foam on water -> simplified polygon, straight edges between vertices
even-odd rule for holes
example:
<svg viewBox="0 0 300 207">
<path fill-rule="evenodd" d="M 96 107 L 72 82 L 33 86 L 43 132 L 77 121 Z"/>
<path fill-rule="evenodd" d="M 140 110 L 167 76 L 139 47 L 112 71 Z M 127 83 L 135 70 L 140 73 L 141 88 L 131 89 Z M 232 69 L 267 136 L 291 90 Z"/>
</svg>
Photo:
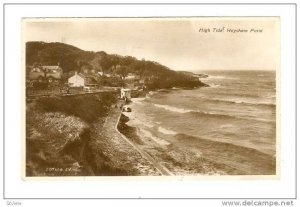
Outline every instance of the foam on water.
<svg viewBox="0 0 300 207">
<path fill-rule="evenodd" d="M 131 99 L 132 103 L 136 104 L 143 105 L 143 101 L 147 98 L 133 98 Z"/>
<path fill-rule="evenodd" d="M 186 113 L 191 112 L 191 110 L 189 110 L 185 109 L 172 106 L 167 105 L 155 104 L 153 105 L 159 108 L 162 108 L 166 110 L 173 111 L 171 112 Z"/>
<path fill-rule="evenodd" d="M 169 135 L 175 135 L 178 133 L 172 130 L 166 129 L 160 126 L 159 128 L 158 126 L 158 131 L 164 134 Z"/>
<path fill-rule="evenodd" d="M 130 112 L 123 112 L 123 114 L 129 118 L 129 121 L 127 123 L 128 125 L 133 126 L 143 126 L 149 128 L 151 128 L 155 126 L 151 121 L 147 120 L 148 121 L 142 120 L 141 121 L 140 116 L 137 116 L 136 113 Z"/>
<path fill-rule="evenodd" d="M 147 137 L 151 139 L 156 142 L 156 143 L 160 145 L 165 146 L 169 145 L 170 143 L 160 138 L 153 136 L 153 134 L 149 131 L 141 128 L 139 131 L 143 137 Z"/>
<path fill-rule="evenodd" d="M 207 79 L 201 79 L 204 82 L 214 87 L 204 87 L 192 90 L 186 90 L 182 89 L 157 92 L 151 92 L 148 96 L 147 100 L 139 99 L 133 101 L 133 113 L 135 117 L 134 123 L 137 128 L 141 129 L 142 136 L 151 138 L 153 141 L 162 146 L 166 146 L 167 142 L 176 147 L 205 152 L 203 156 L 215 161 L 217 166 L 224 164 L 238 170 L 242 169 L 244 173 L 254 173 L 261 174 L 274 172 L 274 166 L 276 150 L 276 91 L 273 90 L 276 84 L 274 81 L 275 72 L 222 71 L 216 72 Z M 264 74 L 264 76 L 258 76 L 258 74 Z"/>
</svg>

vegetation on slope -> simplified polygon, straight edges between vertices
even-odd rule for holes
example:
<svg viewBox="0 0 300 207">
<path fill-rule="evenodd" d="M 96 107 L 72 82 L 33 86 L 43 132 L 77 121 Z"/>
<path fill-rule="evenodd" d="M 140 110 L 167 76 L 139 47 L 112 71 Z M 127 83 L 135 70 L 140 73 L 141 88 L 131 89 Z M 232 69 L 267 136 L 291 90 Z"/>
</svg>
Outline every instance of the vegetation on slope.
<svg viewBox="0 0 300 207">
<path fill-rule="evenodd" d="M 205 86 L 205 84 L 201 82 L 196 78 L 191 75 L 181 73 L 174 71 L 163 65 L 154 61 L 143 60 L 139 60 L 131 56 L 122 56 L 114 54 L 108 54 L 102 51 L 98 52 L 85 51 L 70 45 L 56 42 L 55 43 L 35 42 L 26 42 L 26 66 L 39 64 L 44 65 L 56 65 L 59 63 L 62 68 L 64 73 L 67 73 L 71 71 L 80 71 L 85 70 L 89 71 L 93 70 L 96 71 L 101 71 L 104 73 L 115 74 L 121 77 L 125 77 L 129 73 L 134 73 L 147 80 L 151 80 L 147 84 L 149 89 L 169 88 L 176 87 L 187 87 L 192 88 L 201 86 Z"/>
<path fill-rule="evenodd" d="M 91 123 L 95 121 L 100 117 L 103 117 L 107 115 L 110 106 L 117 101 L 117 94 L 112 94 L 112 92 L 102 92 L 104 93 L 93 95 L 81 95 L 73 96 L 57 97 L 53 97 L 41 98 L 37 100 L 37 110 L 48 112 L 61 112 L 69 116 L 74 116 L 79 118 L 88 123 Z"/>
<path fill-rule="evenodd" d="M 125 175 L 134 173 L 130 167 L 126 168 L 121 168 L 102 152 L 108 147 L 99 142 L 103 137 L 93 134 L 98 131 L 107 116 L 110 109 L 116 102 L 116 94 L 108 93 L 100 93 L 66 97 L 50 97 L 38 99 L 32 102 L 27 104 L 26 129 L 26 176 L 64 176 L 87 175 Z M 97 125 L 98 130 L 94 129 Z M 96 140 L 93 136 L 97 136 Z"/>
</svg>

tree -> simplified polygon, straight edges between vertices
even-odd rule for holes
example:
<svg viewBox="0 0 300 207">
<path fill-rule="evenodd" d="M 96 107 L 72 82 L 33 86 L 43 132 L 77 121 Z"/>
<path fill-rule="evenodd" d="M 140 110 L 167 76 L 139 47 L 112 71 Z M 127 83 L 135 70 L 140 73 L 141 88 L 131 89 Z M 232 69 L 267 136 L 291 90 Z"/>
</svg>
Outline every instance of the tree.
<svg viewBox="0 0 300 207">
<path fill-rule="evenodd" d="M 107 73 L 112 66 L 113 64 L 109 56 L 108 55 L 104 55 L 102 59 L 100 60 L 99 61 L 99 65 L 102 67 L 103 73 Z"/>
<path fill-rule="evenodd" d="M 128 72 L 128 67 L 126 66 L 120 66 L 122 67 L 118 67 L 115 72 L 117 73 L 115 74 L 118 74 L 121 78 L 125 78 L 127 76 Z"/>
</svg>

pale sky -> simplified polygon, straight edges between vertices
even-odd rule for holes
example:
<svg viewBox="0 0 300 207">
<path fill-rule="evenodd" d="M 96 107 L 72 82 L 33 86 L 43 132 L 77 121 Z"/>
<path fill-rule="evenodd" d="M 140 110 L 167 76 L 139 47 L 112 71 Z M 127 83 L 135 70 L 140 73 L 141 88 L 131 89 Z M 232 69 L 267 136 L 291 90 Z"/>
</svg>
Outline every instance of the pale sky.
<svg viewBox="0 0 300 207">
<path fill-rule="evenodd" d="M 100 18 L 38 19 L 28 19 L 24 21 L 25 30 L 24 35 L 26 41 L 64 42 L 88 51 L 104 51 L 110 54 L 129 55 L 137 58 L 156 61 L 174 70 L 276 70 L 280 62 L 280 22 L 279 18 L 217 18 L 199 17 L 197 18 L 135 18 L 111 19 Z M 245 33 L 236 33 L 228 32 L 227 29 L 238 29 L 249 30 Z M 215 28 L 224 28 L 223 32 L 217 32 L 212 30 Z M 251 29 L 262 30 L 261 32 L 250 32 Z M 205 33 L 204 30 L 209 28 L 210 32 Z"/>
</svg>

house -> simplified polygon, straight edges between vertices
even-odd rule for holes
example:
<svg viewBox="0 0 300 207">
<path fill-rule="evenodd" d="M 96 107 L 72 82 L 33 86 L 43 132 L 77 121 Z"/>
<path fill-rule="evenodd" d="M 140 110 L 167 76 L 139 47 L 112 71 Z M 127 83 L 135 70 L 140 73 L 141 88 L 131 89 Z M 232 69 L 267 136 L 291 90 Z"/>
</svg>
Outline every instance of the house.
<svg viewBox="0 0 300 207">
<path fill-rule="evenodd" d="M 27 79 L 30 80 L 36 80 L 41 79 L 41 80 L 45 78 L 45 76 L 44 72 L 43 72 L 41 67 L 36 67 L 30 66 L 28 67 L 29 73 L 27 75 Z"/>
<path fill-rule="evenodd" d="M 46 77 L 48 78 L 52 77 L 54 79 L 61 79 L 63 73 L 62 68 L 58 65 L 56 66 L 42 66 L 42 68 L 46 73 Z"/>
<path fill-rule="evenodd" d="M 76 73 L 72 76 L 68 78 L 68 85 L 71 87 L 93 87 L 97 86 L 97 82 L 94 76 L 89 74 L 85 74 L 74 72 Z"/>
<path fill-rule="evenodd" d="M 55 66 L 50 65 L 48 66 L 31 66 L 27 78 L 30 82 L 47 82 L 52 84 L 57 83 L 61 80 L 63 74 L 63 70 L 62 69 L 59 65 Z"/>
<path fill-rule="evenodd" d="M 145 78 L 139 78 L 141 79 L 136 78 L 134 81 L 134 89 L 145 89 L 146 87 L 147 79 Z"/>
<path fill-rule="evenodd" d="M 126 77 L 123 78 L 126 80 L 135 80 L 137 78 L 135 74 L 131 73 L 128 73 Z"/>
<path fill-rule="evenodd" d="M 143 87 L 145 84 L 145 79 L 140 77 L 140 75 L 137 75 L 133 73 L 128 73 L 126 77 L 123 78 L 125 87 L 130 89 L 134 89 L 143 88 Z"/>
<path fill-rule="evenodd" d="M 131 98 L 131 90 L 129 89 L 122 88 L 121 91 L 121 99 L 130 100 Z"/>
<path fill-rule="evenodd" d="M 63 72 L 62 68 L 58 65 L 59 66 L 42 66 L 43 70 L 46 72 L 46 76 L 47 82 L 51 84 L 55 84 L 59 82 L 61 80 L 63 73 Z"/>
</svg>

